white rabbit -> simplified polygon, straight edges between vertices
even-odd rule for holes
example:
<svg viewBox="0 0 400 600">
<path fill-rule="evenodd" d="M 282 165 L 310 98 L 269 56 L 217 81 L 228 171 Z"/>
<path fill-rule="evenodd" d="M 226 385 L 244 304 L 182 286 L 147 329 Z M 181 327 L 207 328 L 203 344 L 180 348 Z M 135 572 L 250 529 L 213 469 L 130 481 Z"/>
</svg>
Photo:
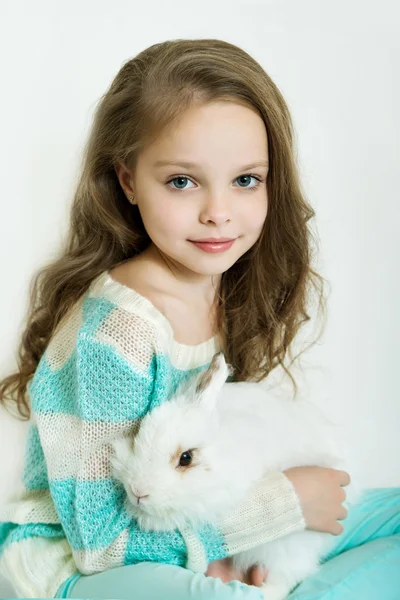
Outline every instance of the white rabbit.
<svg viewBox="0 0 400 600">
<path fill-rule="evenodd" d="M 113 473 L 125 486 L 130 510 L 143 530 L 169 530 L 178 528 L 184 531 L 188 523 L 193 526 L 215 522 L 244 500 L 250 489 L 268 470 L 283 470 L 296 466 L 316 466 L 344 468 L 333 427 L 317 409 L 311 410 L 309 403 L 294 401 L 265 390 L 258 383 L 225 383 L 230 371 L 221 352 L 215 355 L 208 369 L 180 386 L 172 398 L 155 408 L 144 417 L 135 438 L 120 438 L 113 443 L 114 455 L 111 460 Z M 262 588 L 266 600 L 282 600 L 294 586 L 318 569 L 319 560 L 335 539 L 329 534 L 306 530 L 288 534 L 270 542 L 235 555 L 233 561 L 235 566 L 245 569 L 255 564 L 264 565 L 268 570 L 268 577 Z"/>
</svg>

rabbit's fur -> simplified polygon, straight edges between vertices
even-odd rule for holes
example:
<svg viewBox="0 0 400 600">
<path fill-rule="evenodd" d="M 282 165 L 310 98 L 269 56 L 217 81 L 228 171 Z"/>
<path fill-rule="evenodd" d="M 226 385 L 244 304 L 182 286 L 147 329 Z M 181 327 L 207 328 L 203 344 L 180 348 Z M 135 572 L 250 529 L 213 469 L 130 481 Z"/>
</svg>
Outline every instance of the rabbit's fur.
<svg viewBox="0 0 400 600">
<path fill-rule="evenodd" d="M 230 371 L 221 352 L 214 356 L 209 369 L 179 387 L 175 395 L 168 401 L 155 408 L 143 418 L 138 433 L 134 439 L 122 438 L 114 442 L 113 473 L 125 486 L 131 510 L 143 530 L 168 530 L 184 527 L 187 522 L 197 524 L 216 521 L 245 499 L 252 485 L 268 471 L 275 470 L 283 471 L 294 466 L 316 466 L 344 468 L 333 427 L 319 411 L 305 402 L 294 401 L 265 390 L 257 383 L 225 383 Z M 262 589 L 267 600 L 284 599 L 291 589 L 303 579 L 317 570 L 320 558 L 330 547 L 334 537 L 329 534 L 307 530 L 288 534 L 275 540 L 235 555 L 233 559 L 236 566 L 245 569 L 255 564 L 263 564 L 268 570 L 268 578 Z M 147 496 L 138 502 L 138 496 Z M 191 456 L 184 453 L 190 450 Z"/>
</svg>

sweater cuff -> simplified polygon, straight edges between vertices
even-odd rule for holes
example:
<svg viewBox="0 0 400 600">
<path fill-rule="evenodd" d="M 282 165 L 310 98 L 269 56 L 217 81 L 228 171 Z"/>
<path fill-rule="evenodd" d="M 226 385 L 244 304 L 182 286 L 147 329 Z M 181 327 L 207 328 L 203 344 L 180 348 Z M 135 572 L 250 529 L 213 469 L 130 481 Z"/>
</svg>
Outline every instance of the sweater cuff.
<svg viewBox="0 0 400 600">
<path fill-rule="evenodd" d="M 247 498 L 227 516 L 218 521 L 218 528 L 223 536 L 227 549 L 228 557 L 296 531 L 304 530 L 306 526 L 299 499 L 290 480 L 281 471 L 274 471 L 265 475 L 255 486 Z"/>
</svg>

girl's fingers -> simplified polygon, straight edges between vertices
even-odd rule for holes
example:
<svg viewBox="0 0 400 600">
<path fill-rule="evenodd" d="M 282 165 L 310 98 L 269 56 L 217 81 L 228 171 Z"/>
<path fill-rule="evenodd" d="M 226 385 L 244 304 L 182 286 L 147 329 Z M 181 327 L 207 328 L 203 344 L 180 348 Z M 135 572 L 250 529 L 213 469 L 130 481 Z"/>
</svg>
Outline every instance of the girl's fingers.
<svg viewBox="0 0 400 600">
<path fill-rule="evenodd" d="M 346 486 L 350 484 L 351 480 L 349 473 L 345 472 L 347 471 L 338 470 L 340 477 L 340 485 L 342 486 Z"/>
<path fill-rule="evenodd" d="M 255 565 L 249 569 L 248 575 L 246 583 L 259 587 L 266 581 L 268 574 L 268 570 L 263 567 L 259 565 Z"/>
</svg>

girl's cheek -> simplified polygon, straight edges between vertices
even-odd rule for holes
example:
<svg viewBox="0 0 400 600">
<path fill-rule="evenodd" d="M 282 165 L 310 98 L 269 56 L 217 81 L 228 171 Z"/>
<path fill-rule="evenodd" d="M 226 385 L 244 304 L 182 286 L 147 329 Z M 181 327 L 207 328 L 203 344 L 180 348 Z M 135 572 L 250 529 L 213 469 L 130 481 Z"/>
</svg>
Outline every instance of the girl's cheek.
<svg viewBox="0 0 400 600">
<path fill-rule="evenodd" d="M 187 214 L 187 211 L 181 209 L 177 211 L 176 207 L 169 205 L 162 205 L 151 211 L 151 212 L 148 216 L 152 229 L 164 234 L 175 233 L 179 233 L 184 235 L 188 235 L 193 222 L 193 215 Z"/>
<path fill-rule="evenodd" d="M 266 201 L 253 206 L 248 210 L 244 211 L 241 216 L 241 222 L 244 223 L 249 230 L 259 230 L 263 225 L 265 221 L 268 211 L 268 207 Z"/>
</svg>

